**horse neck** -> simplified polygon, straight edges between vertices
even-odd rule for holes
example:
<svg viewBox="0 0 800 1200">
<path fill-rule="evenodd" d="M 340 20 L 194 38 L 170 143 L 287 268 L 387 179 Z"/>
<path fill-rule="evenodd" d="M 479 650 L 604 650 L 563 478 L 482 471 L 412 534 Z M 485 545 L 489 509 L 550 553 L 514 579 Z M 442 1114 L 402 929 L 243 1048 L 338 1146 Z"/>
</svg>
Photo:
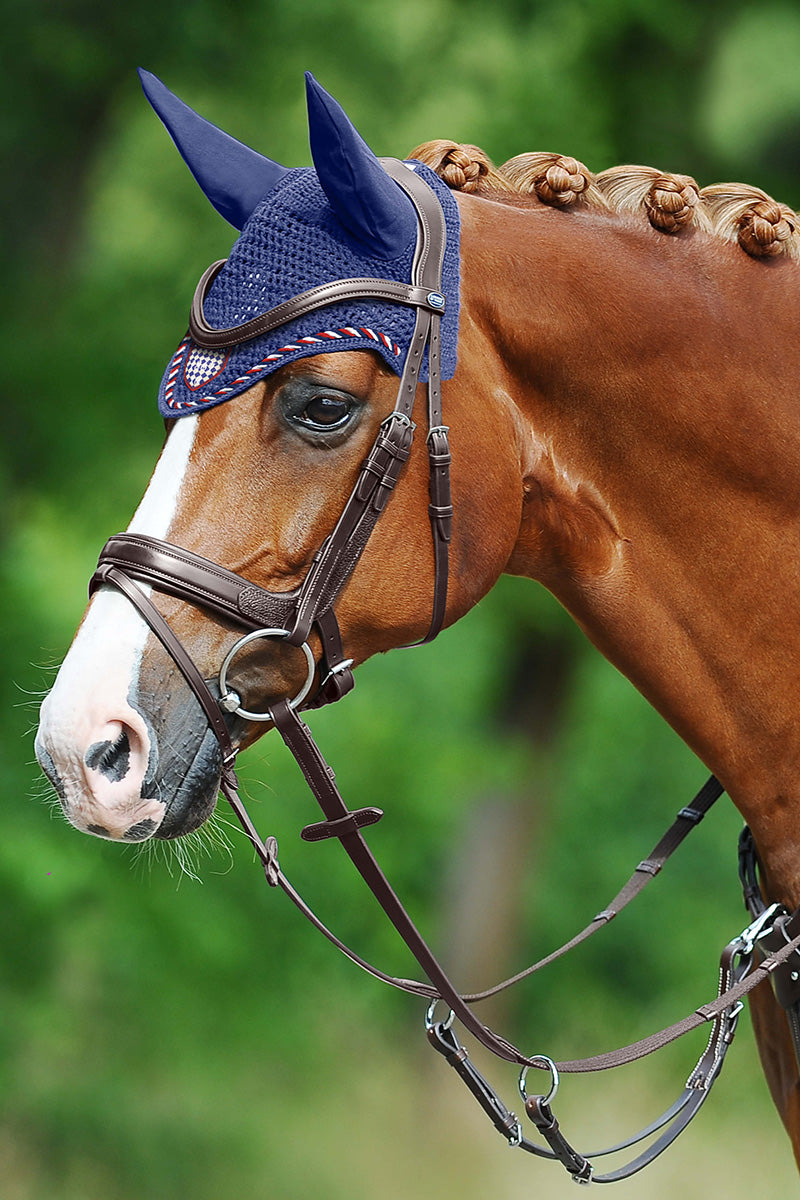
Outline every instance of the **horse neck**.
<svg viewBox="0 0 800 1200">
<path fill-rule="evenodd" d="M 518 412 L 519 454 L 524 501 L 521 531 L 507 570 L 540 580 L 558 597 L 601 650 L 637 686 L 721 780 L 753 830 L 774 889 L 786 903 L 800 904 L 800 749 L 795 678 L 800 661 L 800 530 L 796 501 L 800 474 L 800 432 L 795 395 L 800 362 L 795 326 L 800 294 L 800 266 L 750 260 L 740 249 L 705 234 L 673 239 L 627 219 L 476 203 L 464 205 L 464 311 L 495 344 L 495 388 L 510 396 Z"/>
</svg>

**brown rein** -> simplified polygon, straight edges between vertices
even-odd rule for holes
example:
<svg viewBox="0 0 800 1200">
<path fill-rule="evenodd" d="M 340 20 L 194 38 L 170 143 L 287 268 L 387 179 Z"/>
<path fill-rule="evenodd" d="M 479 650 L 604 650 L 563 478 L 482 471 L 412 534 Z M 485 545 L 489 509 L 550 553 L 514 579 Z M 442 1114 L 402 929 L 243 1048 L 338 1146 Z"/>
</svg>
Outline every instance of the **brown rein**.
<svg viewBox="0 0 800 1200">
<path fill-rule="evenodd" d="M 275 838 L 261 839 L 239 797 L 234 764 L 236 756 L 219 703 L 170 627 L 136 582 L 102 555 L 92 587 L 107 583 L 120 589 L 136 607 L 177 664 L 198 699 L 220 743 L 223 756 L 221 788 L 260 859 L 270 886 L 279 886 L 301 912 L 335 946 L 370 975 L 390 985 L 432 1001 L 443 1000 L 452 1014 L 444 1021 L 434 1021 L 432 1004 L 426 1022 L 430 1043 L 443 1054 L 509 1142 L 539 1156 L 557 1158 L 578 1181 L 611 1182 L 628 1177 L 651 1162 L 676 1139 L 702 1105 L 718 1075 L 735 1032 L 744 997 L 800 950 L 798 923 L 793 917 L 778 946 L 753 968 L 756 942 L 773 932 L 784 911 L 772 904 L 722 951 L 718 997 L 668 1028 L 623 1048 L 588 1058 L 555 1063 L 545 1055 L 529 1056 L 481 1022 L 469 1006 L 521 981 L 584 941 L 609 922 L 645 888 L 722 793 L 722 787 L 712 775 L 690 805 L 680 811 L 672 825 L 613 900 L 573 939 L 524 971 L 483 992 L 463 995 L 456 989 L 412 921 L 365 842 L 360 830 L 383 816 L 378 808 L 349 811 L 336 786 L 334 776 L 304 723 L 285 699 L 269 709 L 272 720 L 298 763 L 326 819 L 301 831 L 306 842 L 337 838 L 426 975 L 429 983 L 390 976 L 367 962 L 332 933 L 296 891 L 279 866 Z M 642 1059 L 709 1021 L 712 1026 L 707 1048 L 687 1081 L 682 1095 L 657 1121 L 626 1142 L 591 1155 L 597 1157 L 619 1151 L 668 1126 L 667 1131 L 631 1163 L 605 1175 L 594 1175 L 588 1156 L 574 1150 L 560 1132 L 551 1107 L 560 1074 L 602 1071 Z M 526 1112 L 550 1145 L 549 1151 L 523 1137 L 520 1123 L 470 1061 L 451 1028 L 454 1015 L 493 1055 L 522 1067 L 521 1085 Z M 528 1067 L 549 1070 L 552 1083 L 548 1095 L 528 1096 L 524 1085 Z"/>
<path fill-rule="evenodd" d="M 435 636 L 444 621 L 451 515 L 447 431 L 442 422 L 439 364 L 439 310 L 445 223 L 437 200 L 425 183 L 401 164 L 390 161 L 383 166 L 411 197 L 419 215 L 420 232 L 411 284 L 401 301 L 416 306 L 417 318 L 394 412 L 384 422 L 334 530 L 319 550 L 302 585 L 293 593 L 273 594 L 197 555 L 146 535 L 124 534 L 109 539 L 89 587 L 114 586 L 124 593 L 171 655 L 200 704 L 222 750 L 221 788 L 263 864 L 268 883 L 281 888 L 305 917 L 351 960 L 379 980 L 430 1001 L 426 1023 L 430 1043 L 445 1056 L 497 1128 L 510 1143 L 538 1156 L 559 1160 L 577 1182 L 614 1182 L 643 1168 L 671 1144 L 698 1111 L 720 1071 L 746 995 L 800 949 L 795 916 L 781 926 L 782 938 L 754 968 L 756 941 L 765 929 L 772 936 L 783 913 L 775 905 L 755 913 L 753 923 L 723 951 L 718 996 L 669 1028 L 624 1048 L 589 1058 L 557 1063 L 543 1055 L 528 1056 L 478 1019 L 471 1006 L 532 974 L 598 932 L 643 890 L 723 791 L 713 775 L 675 821 L 611 903 L 569 942 L 519 974 L 483 992 L 463 995 L 456 989 L 412 921 L 363 838 L 361 830 L 382 817 L 379 808 L 349 810 L 337 788 L 333 774 L 296 709 L 298 701 L 280 700 L 266 714 L 291 750 L 325 818 L 301 832 L 305 841 L 338 839 L 422 969 L 427 982 L 395 978 L 370 965 L 334 935 L 303 900 L 280 869 L 275 838 L 261 839 L 241 801 L 234 766 L 236 756 L 226 718 L 232 711 L 248 717 L 237 694 L 221 685 L 218 698 L 138 581 L 203 607 L 260 636 L 281 636 L 292 645 L 305 646 L 312 626 L 319 632 L 322 648 L 316 697 L 305 708 L 340 699 L 354 683 L 332 607 L 352 572 L 410 453 L 414 425 L 411 418 L 424 351 L 428 350 L 428 435 L 431 501 L 429 509 L 435 549 L 435 580 L 431 624 L 425 642 Z M 632 1138 L 597 1155 L 616 1152 L 665 1130 L 642 1154 L 617 1171 L 595 1176 L 590 1157 L 575 1150 L 562 1134 L 551 1109 L 560 1073 L 601 1071 L 640 1059 L 707 1022 L 712 1025 L 708 1045 L 678 1099 L 660 1119 Z M 452 1029 L 454 1016 L 495 1056 L 521 1066 L 520 1088 L 526 1112 L 548 1144 L 544 1147 L 523 1137 L 521 1124 L 472 1064 Z M 193 305 L 192 334 L 201 345 L 211 345 L 211 335 L 226 337 L 228 346 L 238 330 L 210 331 L 202 318 L 202 299 L 213 275 L 205 273 Z M 549 1092 L 528 1096 L 525 1080 L 530 1067 L 549 1072 Z M 323 288 L 294 299 L 300 305 L 317 307 L 332 302 Z M 451 1011 L 446 1021 L 435 1019 L 434 1004 L 441 999 Z M 290 300 L 280 307 L 283 322 L 298 313 Z M 255 319 L 259 332 L 268 327 L 277 310 Z M 356 281 L 365 286 L 386 281 Z"/>
</svg>

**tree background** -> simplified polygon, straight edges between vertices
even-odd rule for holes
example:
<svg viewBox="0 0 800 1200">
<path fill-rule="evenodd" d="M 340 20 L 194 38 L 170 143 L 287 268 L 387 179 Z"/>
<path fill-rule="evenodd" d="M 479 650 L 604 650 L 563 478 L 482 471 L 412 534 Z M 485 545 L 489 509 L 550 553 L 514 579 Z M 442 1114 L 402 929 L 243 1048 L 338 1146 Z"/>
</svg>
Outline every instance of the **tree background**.
<svg viewBox="0 0 800 1200">
<path fill-rule="evenodd" d="M 701 184 L 739 178 L 800 205 L 800 12 L 796 4 L 747 0 L 304 0 L 142 0 L 127 6 L 85 0 L 4 0 L 2 53 L 4 441 L 0 449 L 0 615 L 4 832 L 0 847 L 0 1188 L 6 1200 L 102 1200 L 345 1197 L 518 1197 L 540 1184 L 552 1198 L 573 1193 L 559 1169 L 508 1153 L 423 1037 L 421 1005 L 388 993 L 341 961 L 264 882 L 240 836 L 218 823 L 230 844 L 198 850 L 188 864 L 82 838 L 52 817 L 31 751 L 37 706 L 83 610 L 86 584 L 104 538 L 128 524 L 163 438 L 154 400 L 161 371 L 183 332 L 188 299 L 203 268 L 230 248 L 230 232 L 202 198 L 140 93 L 134 67 L 149 67 L 194 107 L 244 141 L 290 166 L 309 162 L 301 72 L 308 68 L 337 96 L 376 152 L 400 155 L 433 136 L 478 143 L 498 162 L 529 148 L 569 152 L 597 170 L 628 160 L 694 174 Z M 381 802 L 388 816 L 369 838 L 397 887 L 465 986 L 480 986 L 556 946 L 603 906 L 705 776 L 702 767 L 626 682 L 592 651 L 551 598 L 531 582 L 505 579 L 475 612 L 429 648 L 367 664 L 348 703 L 311 721 L 352 803 Z M 734 867 L 739 819 L 729 805 L 710 819 L 648 896 L 598 940 L 487 1014 L 530 1050 L 567 1058 L 628 1042 L 680 1017 L 715 991 L 717 952 L 745 923 Z M 717 1095 L 675 1151 L 618 1192 L 635 1197 L 702 1196 L 763 1190 L 765 1162 L 774 1196 L 792 1188 L 791 1155 L 767 1096 L 746 1019 Z M 301 847 L 296 831 L 313 816 L 293 766 L 270 737 L 245 757 L 242 773 L 260 829 L 278 834 L 287 873 L 348 941 L 398 974 L 411 968 L 334 846 Z M 564 1084 L 561 1120 L 580 1143 L 617 1139 L 663 1109 L 680 1088 L 702 1046 L 666 1051 L 660 1064 Z M 499 1067 L 491 1075 L 513 1105 L 515 1072 Z"/>
</svg>

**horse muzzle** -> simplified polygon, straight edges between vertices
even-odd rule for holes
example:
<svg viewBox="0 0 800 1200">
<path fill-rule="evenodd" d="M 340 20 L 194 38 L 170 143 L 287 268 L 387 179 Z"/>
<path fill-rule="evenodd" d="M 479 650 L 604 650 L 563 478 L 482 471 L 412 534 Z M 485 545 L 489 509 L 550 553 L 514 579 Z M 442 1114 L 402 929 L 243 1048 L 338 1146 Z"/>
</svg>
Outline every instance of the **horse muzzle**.
<svg viewBox="0 0 800 1200">
<path fill-rule="evenodd" d="M 95 708 L 92 721 L 72 722 L 57 690 L 45 701 L 35 747 L 40 766 L 55 789 L 65 816 L 77 830 L 110 840 L 130 842 L 178 837 L 193 830 L 207 819 L 215 805 L 222 765 L 218 742 L 208 726 L 197 722 L 192 699 L 183 690 L 173 703 L 166 696 L 155 709 L 145 704 L 119 704 L 105 713 Z"/>
</svg>

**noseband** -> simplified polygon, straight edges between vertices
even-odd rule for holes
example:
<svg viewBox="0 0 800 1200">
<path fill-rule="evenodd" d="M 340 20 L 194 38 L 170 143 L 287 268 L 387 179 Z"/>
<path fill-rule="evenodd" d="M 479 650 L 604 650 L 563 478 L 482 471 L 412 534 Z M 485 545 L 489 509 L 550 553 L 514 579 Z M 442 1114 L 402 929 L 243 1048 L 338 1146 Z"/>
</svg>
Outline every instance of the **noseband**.
<svg viewBox="0 0 800 1200">
<path fill-rule="evenodd" d="M 614 1182 L 641 1170 L 671 1145 L 704 1103 L 733 1038 L 744 997 L 767 976 L 788 977 L 800 949 L 800 916 L 750 901 L 752 924 L 722 951 L 718 996 L 682 1021 L 633 1045 L 591 1058 L 556 1063 L 544 1055 L 527 1055 L 479 1021 L 472 1006 L 538 971 L 603 928 L 644 889 L 723 791 L 713 775 L 611 902 L 572 940 L 519 974 L 484 992 L 464 996 L 452 983 L 414 925 L 365 842 L 361 830 L 382 817 L 380 808 L 348 809 L 323 757 L 298 711 L 338 700 L 353 687 L 352 662 L 346 658 L 333 606 L 357 564 L 409 456 L 414 428 L 412 413 L 425 350 L 428 358 L 428 437 L 431 523 L 434 547 L 434 583 L 431 623 L 423 643 L 435 638 L 445 619 L 451 515 L 448 432 L 442 421 L 440 370 L 440 319 L 446 303 L 441 288 L 445 238 L 444 216 L 435 194 L 422 179 L 397 160 L 382 160 L 384 168 L 409 196 L 418 215 L 418 237 L 410 284 L 376 279 L 343 280 L 311 289 L 243 324 L 225 329 L 210 328 L 204 317 L 204 299 L 222 263 L 214 263 L 200 280 L 191 310 L 190 335 L 200 347 L 216 349 L 257 337 L 307 312 L 342 299 L 375 298 L 413 306 L 417 317 L 393 412 L 383 423 L 336 525 L 317 552 L 303 583 L 291 593 L 271 593 L 198 555 L 148 535 L 120 534 L 107 541 L 90 584 L 90 594 L 104 584 L 125 593 L 176 663 L 199 702 L 220 745 L 223 765 L 220 786 L 263 864 L 269 884 L 280 887 L 309 921 L 348 957 L 374 977 L 427 1000 L 426 1026 L 430 1043 L 447 1059 L 494 1125 L 510 1144 L 537 1156 L 560 1161 L 576 1182 Z M 250 721 L 271 720 L 295 757 L 326 818 L 301 832 L 307 842 L 338 839 L 426 975 L 427 982 L 395 978 L 373 967 L 339 940 L 321 921 L 292 886 L 279 865 L 275 838 L 261 839 L 240 800 L 234 765 L 236 754 L 226 722 L 232 713 Z M 708 1045 L 677 1100 L 655 1123 L 618 1145 L 591 1155 L 578 1152 L 565 1138 L 551 1109 L 561 1073 L 601 1071 L 640 1059 L 706 1023 L 711 1025 Z M 266 713 L 248 711 L 227 681 L 235 657 L 246 644 L 262 638 L 280 639 L 303 650 L 309 671 L 299 694 L 271 705 Z M 220 667 L 218 697 L 142 587 L 142 583 L 202 608 L 245 630 Z M 522 1067 L 519 1086 L 526 1113 L 546 1142 L 545 1146 L 524 1137 L 521 1122 L 475 1068 L 451 1027 L 456 1017 L 494 1056 Z M 589 1159 L 622 1150 L 653 1138 L 646 1150 L 618 1169 L 598 1176 Z M 528 1095 L 526 1079 L 531 1068 L 548 1073 L 548 1087 L 542 1094 Z M 307 640 L 313 628 L 321 641 L 320 661 L 316 665 Z M 451 1010 L 445 1020 L 435 1019 L 439 999 Z M 800 1038 L 800 990 L 792 991 Z M 751 899 L 757 889 L 754 865 L 748 877 Z M 755 966 L 757 946 L 764 961 Z M 309 696 L 318 672 L 317 693 Z"/>
</svg>

